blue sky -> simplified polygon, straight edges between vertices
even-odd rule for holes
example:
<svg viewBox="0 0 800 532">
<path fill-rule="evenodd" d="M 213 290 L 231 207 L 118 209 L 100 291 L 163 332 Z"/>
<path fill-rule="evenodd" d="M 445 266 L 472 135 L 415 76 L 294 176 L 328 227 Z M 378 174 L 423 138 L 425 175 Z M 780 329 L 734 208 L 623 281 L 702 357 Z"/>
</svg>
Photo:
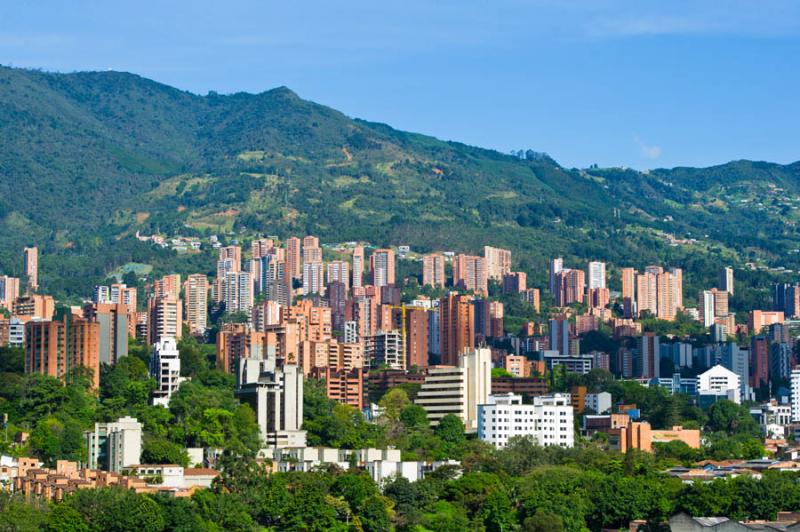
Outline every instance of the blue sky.
<svg viewBox="0 0 800 532">
<path fill-rule="evenodd" d="M 258 92 L 285 84 L 303 97 L 337 108 L 351 116 L 387 123 L 395 127 L 505 151 L 524 147 L 546 152 L 566 166 L 625 165 L 640 168 L 711 165 L 742 158 L 789 163 L 800 159 L 800 2 L 792 0 L 662 1 L 566 0 L 419 1 L 283 2 L 261 1 L 140 1 L 133 2 L 20 0 L 0 3 L 0 64 L 63 71 L 112 69 L 132 72 L 193 92 Z"/>
</svg>

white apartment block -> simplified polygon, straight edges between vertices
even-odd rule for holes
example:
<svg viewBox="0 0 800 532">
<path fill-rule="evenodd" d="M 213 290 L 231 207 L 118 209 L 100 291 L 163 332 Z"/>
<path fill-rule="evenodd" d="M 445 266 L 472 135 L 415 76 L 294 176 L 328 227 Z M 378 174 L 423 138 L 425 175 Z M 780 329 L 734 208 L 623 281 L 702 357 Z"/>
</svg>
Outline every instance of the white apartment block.
<svg viewBox="0 0 800 532">
<path fill-rule="evenodd" d="M 588 264 L 588 289 L 602 288 L 606 288 L 606 263 L 594 261 Z"/>
<path fill-rule="evenodd" d="M 459 417 L 464 423 L 466 430 L 471 432 L 478 429 L 478 405 L 487 403 L 491 388 L 491 357 L 489 348 L 477 348 L 459 357 L 459 366 L 433 366 L 429 368 L 428 373 L 417 396 L 416 403 L 425 408 L 431 424 L 435 426 L 446 414 L 453 414 Z"/>
<path fill-rule="evenodd" d="M 142 425 L 134 417 L 122 417 L 115 422 L 105 423 L 95 423 L 95 431 L 85 431 L 84 436 L 87 447 L 87 460 L 86 467 L 90 469 L 100 469 L 112 472 L 121 472 L 123 468 L 140 463 L 142 444 Z"/>
<path fill-rule="evenodd" d="M 534 397 L 534 404 L 523 404 L 521 395 L 509 394 L 490 395 L 488 404 L 478 405 L 478 438 L 499 448 L 505 447 L 511 438 L 519 436 L 532 436 L 541 446 L 553 446 L 570 447 L 574 446 L 574 413 L 569 394 L 557 394 L 550 396 Z"/>
<path fill-rule="evenodd" d="M 153 347 L 153 351 L 151 356 L 150 373 L 152 377 L 156 380 L 156 388 L 153 392 L 153 405 L 168 407 L 172 394 L 176 392 L 181 383 L 184 379 L 180 377 L 180 356 L 175 339 L 170 337 L 162 337 Z"/>
<path fill-rule="evenodd" d="M 791 399 L 790 405 L 791 407 L 791 422 L 800 422 L 800 367 L 799 367 L 791 371 L 790 379 Z"/>
</svg>

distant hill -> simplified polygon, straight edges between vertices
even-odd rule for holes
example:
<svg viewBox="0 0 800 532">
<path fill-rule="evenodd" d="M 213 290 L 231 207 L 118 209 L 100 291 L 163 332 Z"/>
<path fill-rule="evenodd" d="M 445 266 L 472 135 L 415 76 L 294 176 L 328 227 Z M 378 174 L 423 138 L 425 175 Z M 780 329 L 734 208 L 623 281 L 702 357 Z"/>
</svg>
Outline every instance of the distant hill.
<svg viewBox="0 0 800 532">
<path fill-rule="evenodd" d="M 85 289 L 119 265 L 131 260 L 196 268 L 205 262 L 188 263 L 132 239 L 135 231 L 175 234 L 317 234 L 325 241 L 363 239 L 379 244 L 409 243 L 422 250 L 438 248 L 477 252 L 484 243 L 512 247 L 516 264 L 541 281 L 547 258 L 561 253 L 578 266 L 583 259 L 595 258 L 639 266 L 654 260 L 688 265 L 705 277 L 722 263 L 756 261 L 798 269 L 800 260 L 791 250 L 800 247 L 796 225 L 800 211 L 800 162 L 789 166 L 743 161 L 706 169 L 680 168 L 643 173 L 621 169 L 567 170 L 548 157 L 524 158 L 393 129 L 387 125 L 352 119 L 335 110 L 300 98 L 285 86 L 259 94 L 194 95 L 124 72 L 58 74 L 0 67 L 0 271 L 19 273 L 21 245 L 36 242 L 43 248 L 43 282 L 52 291 L 66 294 Z M 668 233 L 680 239 L 697 238 L 697 243 L 671 245 Z M 698 278 L 698 286 L 715 280 Z"/>
</svg>

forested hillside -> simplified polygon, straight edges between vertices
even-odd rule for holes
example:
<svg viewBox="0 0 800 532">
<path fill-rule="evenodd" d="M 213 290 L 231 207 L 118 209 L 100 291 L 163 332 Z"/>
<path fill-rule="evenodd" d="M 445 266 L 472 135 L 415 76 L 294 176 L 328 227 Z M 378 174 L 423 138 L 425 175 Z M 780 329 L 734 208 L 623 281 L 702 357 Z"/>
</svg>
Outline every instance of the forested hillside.
<svg viewBox="0 0 800 532">
<path fill-rule="evenodd" d="M 0 272 L 20 273 L 22 245 L 36 242 L 42 249 L 42 276 L 45 289 L 61 295 L 88 289 L 114 268 L 131 260 L 154 264 L 157 269 L 207 269 L 210 263 L 165 252 L 135 241 L 134 232 L 192 235 L 269 233 L 280 235 L 314 233 L 326 241 L 361 239 L 382 245 L 408 243 L 421 250 L 436 248 L 478 252 L 483 243 L 512 247 L 516 264 L 541 282 L 547 258 L 560 253 L 576 266 L 590 257 L 640 267 L 653 260 L 685 266 L 690 286 L 713 283 L 714 270 L 723 263 L 760 262 L 797 269 L 797 222 L 800 203 L 800 164 L 786 166 L 742 161 L 707 169 L 680 168 L 643 173 L 620 169 L 567 170 L 545 155 L 531 152 L 521 157 L 440 140 L 350 118 L 330 108 L 304 100 L 283 86 L 260 94 L 194 95 L 131 74 L 114 72 L 57 74 L 0 67 Z"/>
</svg>

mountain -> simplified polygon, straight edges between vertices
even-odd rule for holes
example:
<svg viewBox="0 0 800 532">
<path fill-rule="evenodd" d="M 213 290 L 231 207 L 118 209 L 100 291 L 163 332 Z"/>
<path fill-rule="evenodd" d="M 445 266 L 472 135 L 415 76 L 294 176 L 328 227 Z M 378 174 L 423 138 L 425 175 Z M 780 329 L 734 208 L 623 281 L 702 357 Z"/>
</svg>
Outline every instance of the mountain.
<svg viewBox="0 0 800 532">
<path fill-rule="evenodd" d="M 132 238 L 135 232 L 191 235 L 228 234 L 318 234 L 324 241 L 367 240 L 377 244 L 409 243 L 419 250 L 439 248 L 479 253 L 483 243 L 513 248 L 516 264 L 541 284 L 547 258 L 561 253 L 576 265 L 591 257 L 638 266 L 657 260 L 687 266 L 707 277 L 722 263 L 760 262 L 799 269 L 797 221 L 800 204 L 800 163 L 789 165 L 739 161 L 708 169 L 674 168 L 643 173 L 624 169 L 565 169 L 545 155 L 515 156 L 393 129 L 387 125 L 352 119 L 333 109 L 302 99 L 284 86 L 259 94 L 193 95 L 132 74 L 116 72 L 54 73 L 0 67 L 0 272 L 20 273 L 22 245 L 36 242 L 42 247 L 42 276 L 46 288 L 62 295 L 84 291 L 121 264 L 134 260 L 164 268 L 208 269 L 210 262 L 155 249 Z M 698 285 L 715 280 L 698 279 Z"/>
</svg>

